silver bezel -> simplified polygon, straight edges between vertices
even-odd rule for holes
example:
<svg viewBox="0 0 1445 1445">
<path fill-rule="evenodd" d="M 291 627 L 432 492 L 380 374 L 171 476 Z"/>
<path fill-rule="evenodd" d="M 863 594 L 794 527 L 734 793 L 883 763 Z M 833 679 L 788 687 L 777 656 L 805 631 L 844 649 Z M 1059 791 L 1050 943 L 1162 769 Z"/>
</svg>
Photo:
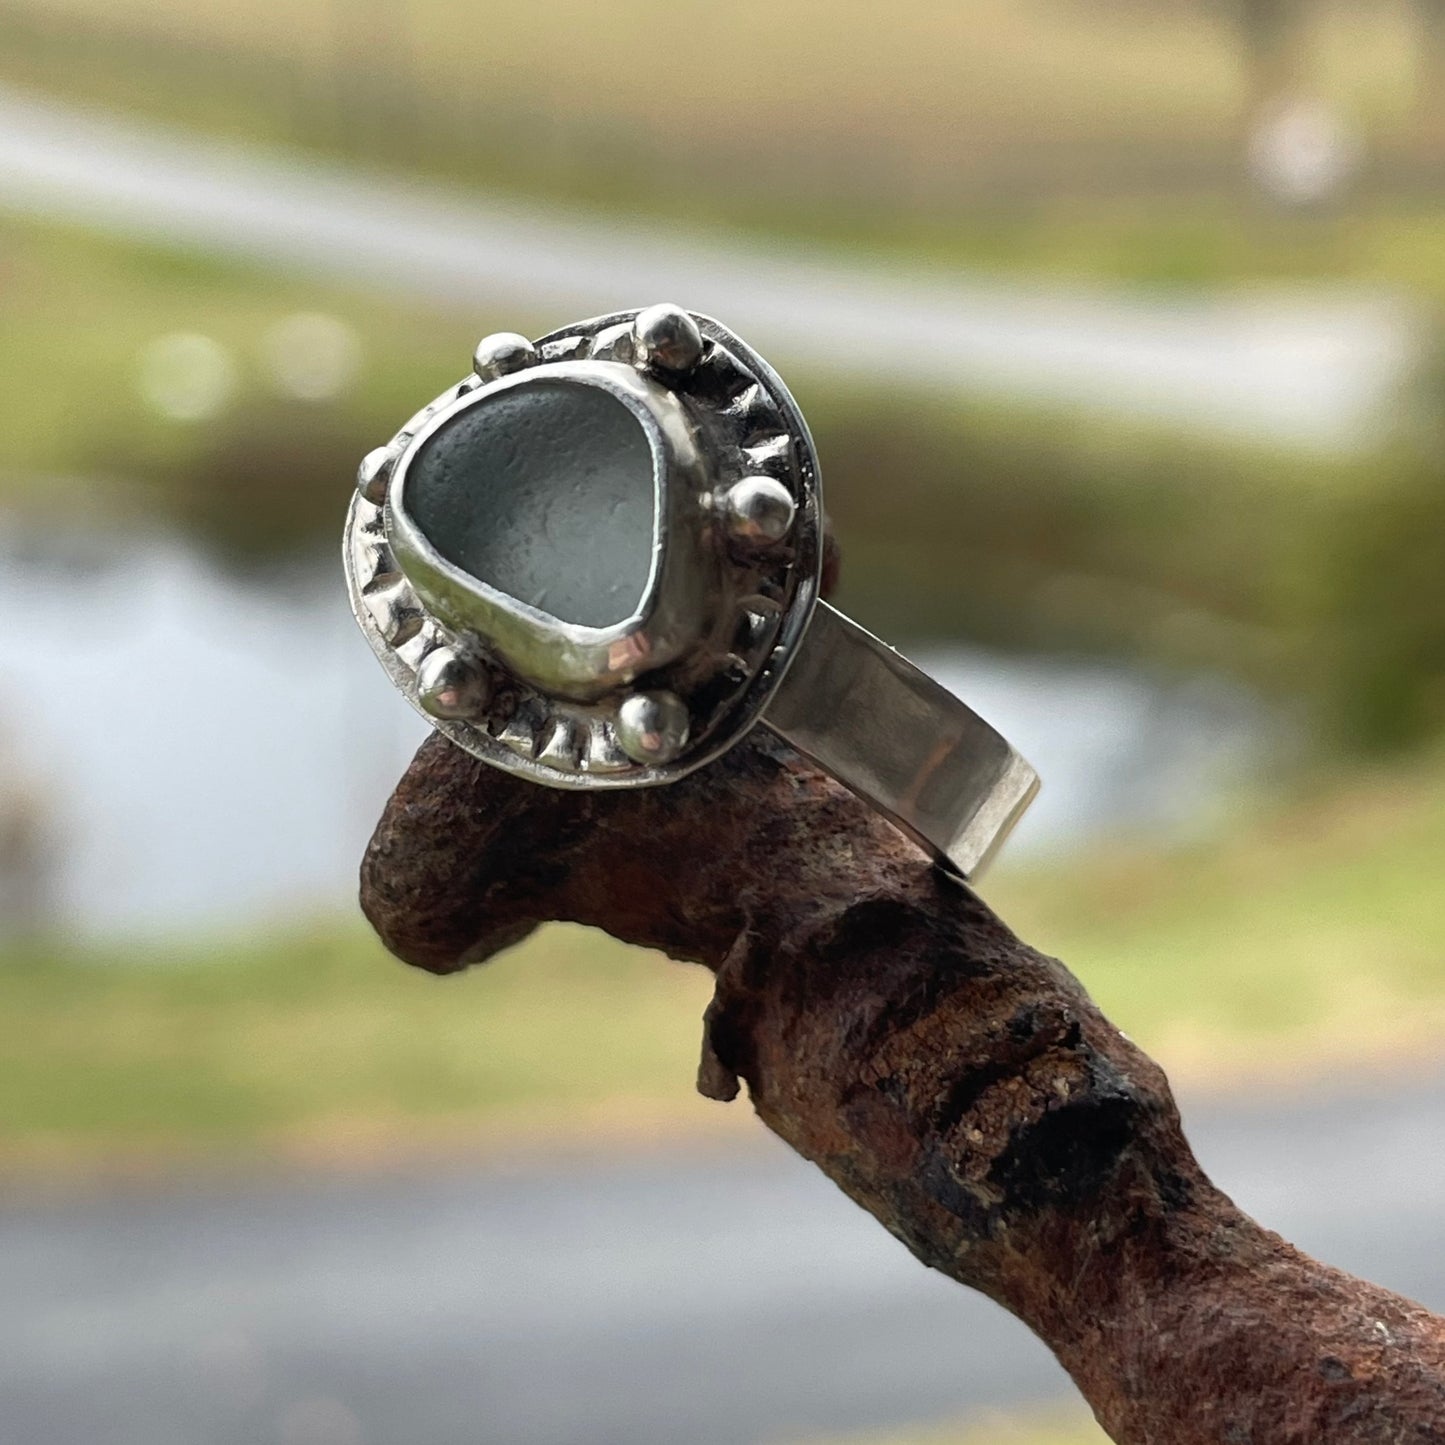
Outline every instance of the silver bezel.
<svg viewBox="0 0 1445 1445">
<path fill-rule="evenodd" d="M 706 344 L 702 360 L 685 375 L 660 374 L 635 355 L 632 309 L 569 326 L 537 340 L 535 364 L 496 380 L 469 379 L 450 389 L 410 421 L 387 447 L 386 503 L 358 492 L 348 517 L 344 550 L 349 593 L 358 623 L 394 683 L 420 711 L 415 671 L 434 648 L 447 646 L 473 659 L 488 675 L 490 702 L 474 720 L 428 719 L 451 740 L 491 765 L 553 787 L 611 789 L 666 784 L 720 755 L 756 723 L 804 637 L 818 594 L 821 564 L 821 498 L 813 443 L 795 402 L 772 368 L 740 339 L 710 317 L 694 316 Z M 483 397 L 543 376 L 604 387 L 632 409 L 646 429 L 654 458 L 654 556 L 648 586 L 635 614 L 613 628 L 594 629 L 558 621 L 452 567 L 409 522 L 403 501 L 407 468 L 429 437 Z M 665 763 L 638 763 L 623 752 L 616 733 L 617 709 L 634 689 L 666 687 L 686 700 L 696 723 L 685 749 Z M 718 499 L 731 482 L 759 474 L 784 483 L 798 508 L 785 544 L 759 552 L 739 551 L 724 535 Z"/>
<path fill-rule="evenodd" d="M 716 550 L 706 546 L 697 514 L 710 482 L 680 402 L 671 391 L 645 379 L 635 368 L 614 361 L 542 363 L 465 392 L 436 412 L 413 436 L 393 466 L 387 494 L 385 530 L 397 562 L 427 610 L 453 630 L 486 638 L 486 651 L 519 677 L 544 692 L 577 701 L 591 702 L 633 681 L 640 673 L 672 665 L 709 627 L 708 608 L 720 588 Z M 646 436 L 653 461 L 653 535 L 648 579 L 633 613 L 615 625 L 599 628 L 565 621 L 510 596 L 451 563 L 435 549 L 409 515 L 405 495 L 413 464 L 432 437 L 459 417 L 505 392 L 550 381 L 597 388 L 616 398 L 633 414 Z"/>
</svg>

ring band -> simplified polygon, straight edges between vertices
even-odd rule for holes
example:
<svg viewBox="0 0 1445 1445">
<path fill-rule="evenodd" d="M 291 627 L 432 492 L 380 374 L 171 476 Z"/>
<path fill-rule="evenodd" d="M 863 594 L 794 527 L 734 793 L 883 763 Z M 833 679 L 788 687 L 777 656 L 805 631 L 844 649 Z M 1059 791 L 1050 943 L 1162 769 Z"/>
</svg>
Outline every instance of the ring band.
<svg viewBox="0 0 1445 1445">
<path fill-rule="evenodd" d="M 979 877 L 1040 789 L 1036 772 L 993 727 L 915 665 L 825 602 L 819 602 L 801 650 L 762 719 L 786 741 L 887 816 L 965 879 Z"/>
<path fill-rule="evenodd" d="M 923 845 L 946 869 L 976 879 L 1039 789 L 1035 771 L 980 717 L 927 675 L 820 598 L 822 510 L 817 458 L 805 421 L 782 380 L 760 356 L 718 322 L 672 306 L 656 306 L 579 322 L 533 342 L 508 332 L 483 339 L 471 371 L 363 460 L 347 523 L 343 556 L 354 615 L 393 682 L 446 736 L 487 763 L 550 787 L 596 790 L 665 785 L 720 755 L 761 721 Z"/>
</svg>

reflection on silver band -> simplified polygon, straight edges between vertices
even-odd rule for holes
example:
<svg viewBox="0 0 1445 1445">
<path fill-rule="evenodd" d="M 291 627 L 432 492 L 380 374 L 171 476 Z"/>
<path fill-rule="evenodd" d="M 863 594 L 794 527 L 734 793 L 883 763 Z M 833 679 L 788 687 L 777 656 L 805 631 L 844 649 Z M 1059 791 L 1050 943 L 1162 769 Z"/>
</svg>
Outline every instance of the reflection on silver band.
<svg viewBox="0 0 1445 1445">
<path fill-rule="evenodd" d="M 764 722 L 781 737 L 891 819 L 964 878 L 977 878 L 1038 792 L 1039 780 L 1032 767 L 984 720 L 912 663 L 828 604 L 818 604 L 799 653 L 764 714 Z"/>
</svg>

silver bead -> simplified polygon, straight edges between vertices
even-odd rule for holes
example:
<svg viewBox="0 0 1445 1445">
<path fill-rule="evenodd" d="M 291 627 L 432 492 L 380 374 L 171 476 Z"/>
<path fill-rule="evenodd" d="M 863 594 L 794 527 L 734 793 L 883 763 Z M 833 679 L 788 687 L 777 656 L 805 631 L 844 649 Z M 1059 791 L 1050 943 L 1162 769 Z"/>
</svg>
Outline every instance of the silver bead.
<svg viewBox="0 0 1445 1445">
<path fill-rule="evenodd" d="M 358 470 L 357 481 L 358 490 L 366 500 L 378 506 L 383 504 L 395 456 L 390 446 L 373 449 L 364 457 Z"/>
<path fill-rule="evenodd" d="M 619 707 L 616 728 L 618 740 L 624 752 L 638 764 L 661 764 L 674 760 L 687 744 L 690 724 L 687 706 L 674 694 L 663 690 L 631 695 Z"/>
<path fill-rule="evenodd" d="M 728 489 L 723 500 L 723 509 L 729 535 L 751 546 L 765 546 L 778 543 L 787 535 L 793 524 L 796 512 L 796 505 L 789 491 L 782 483 L 768 476 L 750 476 L 742 479 Z"/>
<path fill-rule="evenodd" d="M 668 372 L 685 372 L 693 368 L 701 358 L 704 347 L 703 339 L 695 320 L 684 310 L 671 304 L 658 304 L 642 310 L 633 321 L 637 358 L 640 363 Z"/>
<path fill-rule="evenodd" d="M 485 337 L 477 344 L 473 359 L 473 371 L 481 381 L 490 381 L 514 373 L 534 364 L 539 359 L 536 349 L 527 338 L 516 333 L 500 332 Z"/>
<path fill-rule="evenodd" d="M 417 687 L 420 704 L 429 715 L 444 720 L 468 719 L 476 716 L 486 704 L 489 694 L 486 678 L 475 665 L 448 647 L 438 647 L 425 657 L 417 670 Z"/>
</svg>

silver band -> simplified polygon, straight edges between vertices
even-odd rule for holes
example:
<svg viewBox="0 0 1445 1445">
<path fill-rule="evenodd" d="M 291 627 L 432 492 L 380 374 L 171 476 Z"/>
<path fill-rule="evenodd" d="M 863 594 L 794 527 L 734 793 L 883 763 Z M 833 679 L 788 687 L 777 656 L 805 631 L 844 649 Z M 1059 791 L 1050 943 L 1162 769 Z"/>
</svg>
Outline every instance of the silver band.
<svg viewBox="0 0 1445 1445">
<path fill-rule="evenodd" d="M 472 375 L 442 394 L 363 460 L 346 528 L 345 561 L 350 599 L 360 626 L 394 683 L 446 736 L 488 764 L 552 788 L 599 791 L 667 785 L 723 754 L 761 721 L 895 823 L 958 877 L 977 878 L 1039 788 L 1036 774 L 997 732 L 938 683 L 819 598 L 824 522 L 817 460 L 807 425 L 781 378 L 749 345 L 713 319 L 664 304 L 580 321 L 536 340 L 498 332 L 477 345 Z"/>
<path fill-rule="evenodd" d="M 762 720 L 777 734 L 884 814 L 964 878 L 978 878 L 1038 791 L 1039 779 L 1031 766 L 988 723 L 903 656 L 826 603 L 818 603 L 796 659 L 769 703 Z"/>
</svg>

